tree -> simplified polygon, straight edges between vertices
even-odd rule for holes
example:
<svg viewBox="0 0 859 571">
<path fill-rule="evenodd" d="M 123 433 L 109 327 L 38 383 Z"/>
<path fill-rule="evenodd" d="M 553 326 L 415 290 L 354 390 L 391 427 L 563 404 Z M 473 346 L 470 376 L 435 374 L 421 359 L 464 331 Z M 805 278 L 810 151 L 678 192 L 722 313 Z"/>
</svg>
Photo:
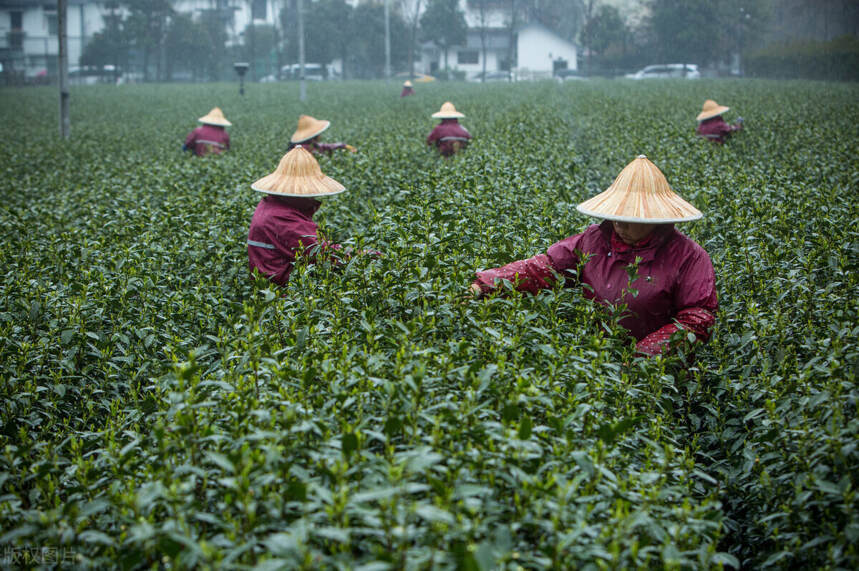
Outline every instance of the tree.
<svg viewBox="0 0 859 571">
<path fill-rule="evenodd" d="M 150 58 L 154 50 L 157 56 L 156 69 L 156 79 L 163 79 L 166 72 L 166 50 L 165 50 L 169 19 L 173 12 L 171 0 L 124 0 L 128 11 L 125 28 L 128 33 L 128 37 L 135 46 L 143 52 L 144 79 L 149 80 Z"/>
<path fill-rule="evenodd" d="M 343 63 L 344 78 L 347 72 L 346 65 L 350 45 L 353 39 L 351 19 L 353 8 L 343 0 L 320 0 L 312 5 L 312 9 L 306 14 L 305 23 L 305 33 L 307 40 L 307 57 L 309 61 L 328 65 L 335 59 L 340 58 Z"/>
<path fill-rule="evenodd" d="M 414 69 L 414 55 L 417 49 L 416 43 L 417 37 L 417 30 L 420 20 L 421 8 L 423 4 L 423 0 L 399 0 L 401 12 L 409 29 L 409 42 L 408 63 L 410 78 L 414 78 L 415 74 Z"/>
<path fill-rule="evenodd" d="M 482 65 L 481 82 L 486 82 L 487 64 L 487 42 L 488 38 L 489 6 L 489 0 L 476 0 L 478 7 L 478 19 L 480 26 L 481 55 Z"/>
<path fill-rule="evenodd" d="M 616 7 L 608 5 L 600 5 L 583 30 L 583 34 L 589 38 L 589 48 L 596 53 L 601 55 L 613 44 L 621 42 L 624 35 L 625 24 Z"/>
<path fill-rule="evenodd" d="M 448 70 L 448 51 L 451 46 L 465 44 L 467 37 L 467 26 L 464 14 L 459 8 L 459 0 L 430 0 L 427 8 L 420 20 L 423 41 L 432 41 L 444 50 L 445 69 Z"/>
<path fill-rule="evenodd" d="M 128 42 L 124 28 L 124 19 L 118 10 L 119 6 L 118 2 L 109 2 L 105 6 L 109 11 L 103 15 L 104 26 L 102 30 L 95 33 L 90 41 L 86 45 L 80 60 L 82 65 L 102 67 L 109 65 L 114 66 L 115 81 L 121 69 L 126 68 L 128 63 Z"/>
<path fill-rule="evenodd" d="M 213 50 L 211 39 L 205 27 L 200 23 L 194 21 L 190 14 L 184 13 L 177 13 L 172 16 L 166 38 L 167 65 L 166 76 L 169 79 L 176 68 L 189 70 L 195 79 L 202 77 L 205 73 L 207 57 Z"/>
<path fill-rule="evenodd" d="M 370 78 L 383 76 L 385 58 L 384 35 L 385 24 L 383 4 L 366 2 L 358 5 L 352 13 L 351 24 L 350 65 L 356 77 Z M 391 64 L 394 68 L 403 66 L 407 61 L 407 54 L 409 43 L 407 26 L 397 9 L 390 12 L 391 56 Z"/>
<path fill-rule="evenodd" d="M 556 33 L 561 37 L 573 42 L 584 24 L 584 8 L 585 0 L 518 0 L 522 4 L 528 20 L 536 20 Z"/>
<path fill-rule="evenodd" d="M 254 24 L 251 20 L 246 27 L 243 35 L 245 39 L 241 58 L 251 64 L 252 77 L 269 74 L 271 70 L 271 57 L 276 49 L 278 42 L 278 34 L 274 26 L 269 24 Z"/>
<path fill-rule="evenodd" d="M 675 61 L 679 63 L 693 63 L 705 65 L 717 59 L 719 39 L 723 32 L 716 4 L 711 0 L 652 0 L 650 22 L 660 55 L 663 61 Z"/>
<path fill-rule="evenodd" d="M 231 72 L 231 63 L 226 56 L 225 46 L 227 39 L 227 30 L 226 26 L 230 13 L 223 7 L 219 1 L 216 8 L 201 11 L 199 22 L 205 31 L 211 43 L 212 52 L 205 54 L 206 73 L 209 78 L 216 81 L 222 79 L 226 68 Z"/>
</svg>

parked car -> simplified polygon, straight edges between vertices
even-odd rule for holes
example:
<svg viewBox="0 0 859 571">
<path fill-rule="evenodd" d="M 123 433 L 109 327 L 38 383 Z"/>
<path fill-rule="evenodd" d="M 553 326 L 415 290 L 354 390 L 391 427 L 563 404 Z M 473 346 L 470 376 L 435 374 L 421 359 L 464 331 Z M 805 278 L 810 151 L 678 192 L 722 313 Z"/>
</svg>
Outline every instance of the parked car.
<svg viewBox="0 0 859 571">
<path fill-rule="evenodd" d="M 114 83 L 117 77 L 122 75 L 121 71 L 117 71 L 113 65 L 106 65 L 102 66 L 70 66 L 68 70 L 68 78 L 71 85 L 93 85 L 99 83 Z"/>
<path fill-rule="evenodd" d="M 511 72 L 509 71 L 495 70 L 497 71 L 487 71 L 485 81 L 488 82 L 507 82 L 511 81 Z M 467 78 L 467 81 L 474 82 L 483 82 L 483 72 L 477 72 Z"/>
<path fill-rule="evenodd" d="M 586 78 L 584 76 L 580 75 L 578 70 L 574 69 L 561 69 L 554 72 L 554 76 L 557 81 L 561 83 L 568 81 L 585 80 Z"/>
<path fill-rule="evenodd" d="M 650 65 L 634 73 L 625 75 L 625 77 L 633 79 L 668 78 L 700 79 L 700 73 L 696 64 L 659 64 L 657 65 Z"/>
<path fill-rule="evenodd" d="M 328 78 L 327 70 L 324 65 L 316 63 L 305 63 L 304 68 L 304 75 L 306 80 L 311 81 L 322 81 Z M 281 77 L 285 80 L 295 80 L 300 79 L 300 64 L 292 64 L 281 67 Z"/>
</svg>

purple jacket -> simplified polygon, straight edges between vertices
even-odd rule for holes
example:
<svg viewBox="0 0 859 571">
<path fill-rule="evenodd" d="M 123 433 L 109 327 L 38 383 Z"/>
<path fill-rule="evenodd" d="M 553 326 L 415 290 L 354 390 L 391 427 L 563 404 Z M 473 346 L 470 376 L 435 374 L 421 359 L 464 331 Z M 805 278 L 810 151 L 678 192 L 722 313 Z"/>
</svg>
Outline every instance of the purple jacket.
<svg viewBox="0 0 859 571">
<path fill-rule="evenodd" d="M 300 247 L 308 248 L 317 243 L 317 224 L 311 219 L 322 203 L 311 198 L 278 197 L 267 194 L 259 203 L 253 215 L 248 235 L 248 248 L 249 268 L 252 272 L 256 268 L 260 274 L 268 277 L 276 284 L 283 285 L 287 283 Z"/>
<path fill-rule="evenodd" d="M 230 139 L 229 135 L 224 127 L 205 124 L 192 130 L 186 138 L 183 146 L 183 150 L 190 150 L 197 156 L 203 156 L 209 153 L 218 154 L 230 149 Z"/>
<path fill-rule="evenodd" d="M 552 286 L 554 271 L 567 277 L 567 286 L 579 281 L 589 285 L 584 292 L 586 297 L 607 304 L 626 303 L 629 314 L 620 321 L 638 341 L 638 351 L 651 354 L 661 352 L 662 346 L 673 333 L 681 328 L 691 330 L 700 340 L 706 340 L 715 321 L 715 313 L 718 307 L 714 271 L 708 254 L 696 243 L 669 225 L 661 225 L 646 239 L 633 246 L 626 245 L 615 235 L 610 220 L 598 225 L 592 225 L 584 232 L 560 241 L 550 247 L 546 254 L 477 273 L 477 283 L 483 291 L 492 291 L 496 279 L 505 279 L 517 284 L 517 290 L 534 292 Z M 626 268 L 636 257 L 642 258 L 638 269 L 639 279 L 631 285 L 639 292 L 634 297 L 625 291 L 629 288 Z M 579 274 L 573 275 L 580 261 L 580 253 L 591 255 Z"/>
<path fill-rule="evenodd" d="M 721 116 L 717 116 L 712 118 L 701 121 L 697 127 L 696 132 L 700 136 L 717 143 L 724 143 L 727 138 L 735 132 L 742 129 L 742 123 L 731 125 L 725 122 Z"/>
<path fill-rule="evenodd" d="M 427 138 L 427 144 L 436 146 L 442 156 L 449 157 L 456 153 L 459 149 L 467 145 L 471 137 L 470 133 L 454 119 L 442 119 L 440 124 L 436 126 Z"/>
</svg>

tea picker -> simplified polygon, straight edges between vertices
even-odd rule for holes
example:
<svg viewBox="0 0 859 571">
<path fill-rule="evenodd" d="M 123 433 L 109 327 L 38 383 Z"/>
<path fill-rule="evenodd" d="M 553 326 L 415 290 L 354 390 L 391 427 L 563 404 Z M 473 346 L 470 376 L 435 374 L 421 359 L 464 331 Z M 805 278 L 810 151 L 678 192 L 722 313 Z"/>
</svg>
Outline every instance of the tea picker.
<svg viewBox="0 0 859 571">
<path fill-rule="evenodd" d="M 249 266 L 251 273 L 255 270 L 278 285 L 286 285 L 298 254 L 303 250 L 310 260 L 322 249 L 338 252 L 348 258 L 352 252 L 342 249 L 339 245 L 321 241 L 317 238 L 317 225 L 312 218 L 321 205 L 319 198 L 336 195 L 346 190 L 343 185 L 323 174 L 317 161 L 309 151 L 299 145 L 284 155 L 275 171 L 253 183 L 251 189 L 265 194 L 258 204 L 252 218 L 247 239 Z"/>
<path fill-rule="evenodd" d="M 333 143 L 322 143 L 319 136 L 330 127 L 330 121 L 324 120 L 319 120 L 311 116 L 305 115 L 299 117 L 297 128 L 290 139 L 290 143 L 287 150 L 291 150 L 298 145 L 300 145 L 315 155 L 323 152 L 330 155 L 333 151 L 343 149 L 347 150 L 354 153 L 358 150 L 355 147 L 341 142 Z"/>
<path fill-rule="evenodd" d="M 697 117 L 698 125 L 696 131 L 698 135 L 713 142 L 721 144 L 725 142 L 732 134 L 743 129 L 744 121 L 742 117 L 738 118 L 735 124 L 731 125 L 724 121 L 722 115 L 731 108 L 721 105 L 712 100 L 706 100 L 702 106 L 702 110 Z"/>
<path fill-rule="evenodd" d="M 623 169 L 608 189 L 577 206 L 578 212 L 605 220 L 600 224 L 590 225 L 585 231 L 555 243 L 545 253 L 498 268 L 477 272 L 471 289 L 476 298 L 499 289 L 502 281 L 509 281 L 520 291 L 535 293 L 540 289 L 551 288 L 560 278 L 568 288 L 580 282 L 591 287 L 584 288 L 584 296 L 607 305 L 626 304 L 627 310 L 620 322 L 637 340 L 637 351 L 646 354 L 660 354 L 673 333 L 682 329 L 691 332 L 701 341 L 706 341 L 713 325 L 718 304 L 713 266 L 707 253 L 695 242 L 675 229 L 674 224 L 700 219 L 703 214 L 674 192 L 659 169 L 645 155 L 641 155 Z M 627 269 L 640 257 L 636 279 L 631 285 Z M 587 256 L 587 262 L 578 270 L 582 255 Z"/>
<path fill-rule="evenodd" d="M 198 120 L 202 125 L 191 131 L 186 138 L 182 147 L 183 151 L 190 151 L 197 156 L 204 156 L 208 154 L 219 154 L 230 149 L 230 138 L 225 128 L 232 125 L 225 117 L 220 108 L 216 107 Z"/>
<path fill-rule="evenodd" d="M 403 85 L 403 88 L 400 97 L 405 97 L 410 96 L 415 94 L 411 80 L 406 80 Z"/>
<path fill-rule="evenodd" d="M 472 136 L 457 120 L 466 116 L 457 110 L 451 102 L 445 102 L 439 111 L 431 116 L 442 120 L 429 134 L 426 141 L 428 146 L 434 146 L 443 157 L 448 158 L 467 146 Z"/>
</svg>

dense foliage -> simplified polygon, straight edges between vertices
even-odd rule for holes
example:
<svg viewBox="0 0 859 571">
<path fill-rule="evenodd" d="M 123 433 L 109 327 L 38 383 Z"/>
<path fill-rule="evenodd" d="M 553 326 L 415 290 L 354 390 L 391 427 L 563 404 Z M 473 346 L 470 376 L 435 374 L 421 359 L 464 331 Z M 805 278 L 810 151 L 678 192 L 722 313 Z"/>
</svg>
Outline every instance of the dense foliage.
<svg viewBox="0 0 859 571">
<path fill-rule="evenodd" d="M 745 59 L 746 71 L 748 75 L 763 77 L 788 78 L 806 78 L 851 81 L 859 81 L 859 37 L 843 36 L 827 42 L 815 41 L 804 41 L 772 46 L 752 52 Z"/>
<path fill-rule="evenodd" d="M 0 251 L 0 550 L 40 562 L 38 549 L 60 550 L 86 567 L 218 566 L 399 568 L 762 567 L 855 568 L 859 563 L 857 316 L 859 90 L 851 84 L 679 81 L 659 82 L 594 81 L 571 84 L 422 85 L 415 97 L 399 100 L 399 84 L 312 84 L 304 106 L 292 85 L 257 86 L 240 100 L 235 85 L 94 87 L 72 91 L 72 140 L 57 140 L 54 91 L 0 91 L 6 143 L 0 148 L 2 244 Z M 640 152 L 654 160 L 676 190 L 706 213 L 704 219 L 681 228 L 709 250 L 716 269 L 721 305 L 715 336 L 686 368 L 681 355 L 642 361 L 612 313 L 584 300 L 578 289 L 464 300 L 473 271 L 537 253 L 592 223 L 574 211 L 575 204 L 606 186 Z M 300 111 L 334 121 L 326 137 L 353 143 L 360 152 L 321 159 L 323 170 L 350 190 L 326 200 L 317 217 L 330 239 L 385 251 L 382 258 L 357 258 L 339 270 L 328 263 L 298 267 L 284 293 L 248 280 L 245 233 L 257 199 L 248 184 L 276 167 Z M 446 98 L 454 101 L 476 139 L 465 154 L 444 162 L 426 150 L 423 139 L 435 122 L 428 117 Z M 183 135 L 216 103 L 232 122 L 233 151 L 219 158 L 195 159 L 179 152 Z M 708 96 L 745 116 L 747 129 L 723 148 L 694 138 L 694 117 Z"/>
</svg>

